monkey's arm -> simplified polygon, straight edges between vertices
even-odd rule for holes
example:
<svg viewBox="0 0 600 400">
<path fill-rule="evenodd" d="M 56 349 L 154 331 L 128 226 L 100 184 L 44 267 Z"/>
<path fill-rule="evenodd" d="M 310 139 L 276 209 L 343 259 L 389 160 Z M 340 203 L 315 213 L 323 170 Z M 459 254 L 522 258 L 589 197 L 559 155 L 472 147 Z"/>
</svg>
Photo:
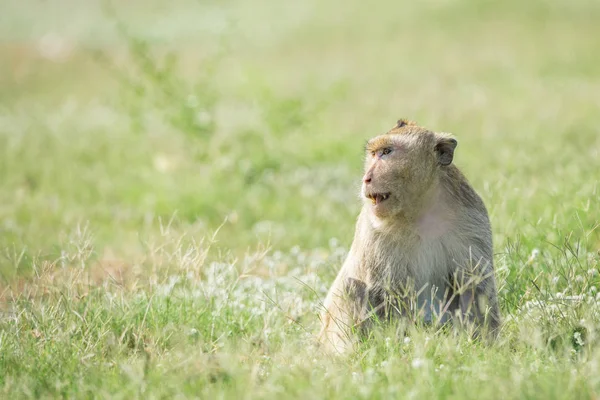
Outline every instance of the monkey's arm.
<svg viewBox="0 0 600 400">
<path fill-rule="evenodd" d="M 322 315 L 322 325 L 319 339 L 324 346 L 339 352 L 343 352 L 348 349 L 353 341 L 353 331 L 356 325 L 362 321 L 366 313 L 367 291 L 366 283 L 361 280 L 351 277 L 355 272 L 354 258 L 349 256 L 337 276 L 329 291 L 324 303 L 324 312 Z"/>
</svg>

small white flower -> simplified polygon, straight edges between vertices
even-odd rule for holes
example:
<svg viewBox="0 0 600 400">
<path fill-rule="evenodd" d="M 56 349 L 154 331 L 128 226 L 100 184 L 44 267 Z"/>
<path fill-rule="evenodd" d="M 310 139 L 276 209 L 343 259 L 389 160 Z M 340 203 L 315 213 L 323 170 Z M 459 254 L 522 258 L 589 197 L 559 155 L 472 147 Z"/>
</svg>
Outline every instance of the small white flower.
<svg viewBox="0 0 600 400">
<path fill-rule="evenodd" d="M 411 364 L 411 366 L 416 369 L 423 367 L 425 363 L 425 361 L 419 358 L 414 358 Z"/>
<path fill-rule="evenodd" d="M 411 341 L 410 337 L 405 337 L 404 340 L 404 344 L 408 345 Z"/>
<path fill-rule="evenodd" d="M 538 257 L 540 253 L 540 251 L 536 248 L 534 249 L 533 249 L 531 254 L 527 262 L 528 265 L 532 264 Z"/>
<path fill-rule="evenodd" d="M 332 248 L 337 248 L 339 246 L 339 242 L 337 238 L 334 237 L 329 240 L 329 246 Z"/>
</svg>

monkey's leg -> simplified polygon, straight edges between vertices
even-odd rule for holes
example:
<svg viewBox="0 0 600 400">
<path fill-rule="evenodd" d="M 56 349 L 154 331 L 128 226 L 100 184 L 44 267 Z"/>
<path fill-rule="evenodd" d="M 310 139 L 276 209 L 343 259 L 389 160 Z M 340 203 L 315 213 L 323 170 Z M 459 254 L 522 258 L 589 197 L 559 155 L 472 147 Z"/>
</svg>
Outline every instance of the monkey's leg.
<svg viewBox="0 0 600 400">
<path fill-rule="evenodd" d="M 495 284 L 492 271 L 488 271 L 486 276 L 472 276 L 467 281 L 463 275 L 459 285 L 455 289 L 458 296 L 458 307 L 460 310 L 460 319 L 462 324 L 467 324 L 474 329 L 474 335 L 478 336 L 482 333 L 489 338 L 493 338 L 497 335 L 500 324 L 500 317 Z"/>
<path fill-rule="evenodd" d="M 429 290 L 419 293 L 417 300 L 420 319 L 427 325 L 431 325 L 440 326 L 445 324 L 450 321 L 452 316 L 459 307 L 458 295 L 454 293 L 452 286 L 447 284 L 440 287 L 434 286 Z"/>
<path fill-rule="evenodd" d="M 360 280 L 346 277 L 343 273 L 336 278 L 324 303 L 325 308 L 325 312 L 322 317 L 322 327 L 319 337 L 321 342 L 328 348 L 340 353 L 344 352 L 350 348 L 351 344 L 354 340 L 354 329 L 365 317 L 366 313 L 367 289 L 366 284 Z"/>
<path fill-rule="evenodd" d="M 366 335 L 372 324 L 372 318 L 384 319 L 387 315 L 384 300 L 378 292 L 368 288 L 364 281 L 353 278 L 347 278 L 345 287 L 348 300 L 352 308 L 352 319 L 354 323 L 353 327 L 357 328 L 359 335 Z"/>
</svg>

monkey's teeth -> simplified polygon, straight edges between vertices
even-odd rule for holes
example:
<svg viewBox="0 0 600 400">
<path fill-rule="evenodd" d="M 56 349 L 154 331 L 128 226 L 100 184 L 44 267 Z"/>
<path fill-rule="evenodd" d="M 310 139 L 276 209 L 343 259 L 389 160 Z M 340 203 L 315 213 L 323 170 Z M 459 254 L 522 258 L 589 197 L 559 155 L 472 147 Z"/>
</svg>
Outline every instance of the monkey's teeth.
<svg viewBox="0 0 600 400">
<path fill-rule="evenodd" d="M 373 205 L 377 204 L 377 200 L 375 196 L 370 198 L 372 199 L 371 200 Z"/>
</svg>

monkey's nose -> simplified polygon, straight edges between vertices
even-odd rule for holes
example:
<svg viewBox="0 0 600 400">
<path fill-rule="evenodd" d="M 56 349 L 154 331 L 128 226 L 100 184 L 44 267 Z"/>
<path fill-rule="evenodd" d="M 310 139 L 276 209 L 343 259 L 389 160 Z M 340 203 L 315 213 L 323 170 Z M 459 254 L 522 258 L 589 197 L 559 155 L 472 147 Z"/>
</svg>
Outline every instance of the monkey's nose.
<svg viewBox="0 0 600 400">
<path fill-rule="evenodd" d="M 368 184 L 371 183 L 373 174 L 373 170 L 372 168 L 368 170 L 363 177 L 363 180 L 364 184 Z"/>
</svg>

